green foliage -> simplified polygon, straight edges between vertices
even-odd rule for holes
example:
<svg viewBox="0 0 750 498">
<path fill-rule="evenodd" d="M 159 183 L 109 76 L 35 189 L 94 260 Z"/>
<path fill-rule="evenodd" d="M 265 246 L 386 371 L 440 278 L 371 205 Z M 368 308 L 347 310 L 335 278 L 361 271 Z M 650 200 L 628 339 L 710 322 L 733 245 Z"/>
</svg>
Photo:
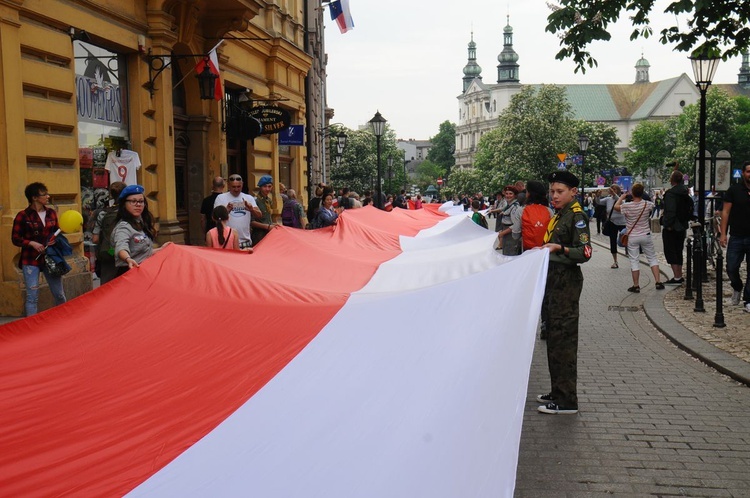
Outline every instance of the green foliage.
<svg viewBox="0 0 750 498">
<path fill-rule="evenodd" d="M 343 131 L 347 136 L 347 142 L 342 157 L 340 167 L 337 167 L 334 160 L 336 149 L 334 145 L 331 150 L 331 171 L 330 178 L 333 188 L 347 187 L 361 194 L 367 190 L 374 190 L 375 186 L 377 173 L 377 157 L 376 138 L 370 129 L 358 130 L 352 130 L 345 128 L 332 126 L 329 130 L 330 134 L 335 135 Z M 387 191 L 388 177 L 388 171 L 387 161 L 388 157 L 393 157 L 394 179 L 391 180 L 392 185 L 396 186 L 395 179 L 403 180 L 403 172 L 398 177 L 398 165 L 403 171 L 403 154 L 397 149 L 395 133 L 386 124 L 386 130 L 381 140 L 381 176 L 384 182 L 383 192 Z"/>
<path fill-rule="evenodd" d="M 456 135 L 456 125 L 448 121 L 446 121 L 440 124 L 438 134 L 430 138 L 432 146 L 428 152 L 427 159 L 441 167 L 445 172 L 449 172 L 455 164 L 455 156 L 454 158 Z"/>
<path fill-rule="evenodd" d="M 503 185 L 518 180 L 541 179 L 554 169 L 558 161 L 557 153 L 577 151 L 577 124 L 572 119 L 572 113 L 563 88 L 552 85 L 544 85 L 538 88 L 528 86 L 512 97 L 510 104 L 499 116 L 499 127 L 483 135 L 479 142 L 475 159 L 475 167 L 489 175 L 488 184 Z"/>
<path fill-rule="evenodd" d="M 643 121 L 634 129 L 629 144 L 630 152 L 626 152 L 624 163 L 628 170 L 635 175 L 645 175 L 648 168 L 652 168 L 657 172 L 657 176 L 662 182 L 666 180 L 672 168 L 666 166 L 671 160 L 676 141 L 675 132 L 676 119 L 667 121 Z"/>
<path fill-rule="evenodd" d="M 472 195 L 478 192 L 488 193 L 487 174 L 477 169 L 454 169 L 451 172 L 445 187 L 441 188 L 441 194 L 449 198 L 454 195 L 461 195 L 465 193 Z"/>
<path fill-rule="evenodd" d="M 617 131 L 615 127 L 602 123 L 592 123 L 584 121 L 576 121 L 576 136 L 585 135 L 589 138 L 589 145 L 585 155 L 585 178 L 582 178 L 582 185 L 587 187 L 595 184 L 595 179 L 599 171 L 615 167 L 618 163 L 616 148 L 620 141 L 617 135 Z M 581 172 L 574 167 L 573 172 L 580 177 Z M 573 153 L 577 153 L 577 143 Z"/>
<path fill-rule="evenodd" d="M 668 24 L 660 30 L 660 43 L 665 44 L 675 44 L 675 50 L 696 55 L 704 54 L 726 58 L 737 55 L 750 47 L 750 2 L 734 0 L 672 0 L 663 11 L 670 14 Z M 629 39 L 647 38 L 654 33 L 649 17 L 657 0 L 560 0 L 560 5 L 548 4 L 553 11 L 548 17 L 547 31 L 559 34 L 562 49 L 555 55 L 560 61 L 571 57 L 576 65 L 576 71 L 585 72 L 586 67 L 595 67 L 598 63 L 587 49 L 592 42 L 610 40 L 609 25 L 618 21 L 623 13 L 629 17 L 633 30 Z"/>
<path fill-rule="evenodd" d="M 416 171 L 417 177 L 416 182 L 423 193 L 429 185 L 437 186 L 437 178 L 446 176 L 446 169 L 428 159 L 423 161 L 417 166 Z"/>
<path fill-rule="evenodd" d="M 731 152 L 733 147 L 732 138 L 736 136 L 736 125 L 738 114 L 738 104 L 736 100 L 729 97 L 727 93 L 715 87 L 710 87 L 706 98 L 706 147 L 713 155 L 720 150 L 725 149 Z M 676 142 L 672 158 L 679 163 L 683 171 L 691 171 L 694 163 L 694 158 L 698 152 L 700 104 L 696 103 L 685 107 L 682 114 L 676 118 Z"/>
</svg>

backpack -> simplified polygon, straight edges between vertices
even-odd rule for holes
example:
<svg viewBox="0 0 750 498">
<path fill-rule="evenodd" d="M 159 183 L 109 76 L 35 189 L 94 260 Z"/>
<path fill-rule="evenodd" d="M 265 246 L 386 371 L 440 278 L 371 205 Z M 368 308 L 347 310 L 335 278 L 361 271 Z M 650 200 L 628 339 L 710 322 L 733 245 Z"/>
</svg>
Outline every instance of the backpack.
<svg viewBox="0 0 750 498">
<path fill-rule="evenodd" d="M 297 215 L 296 208 L 298 202 L 293 199 L 289 199 L 284 202 L 281 214 L 282 224 L 285 226 L 296 228 L 301 228 L 300 220 Z"/>
<path fill-rule="evenodd" d="M 116 223 L 118 207 L 116 205 L 106 208 L 104 211 L 104 215 L 101 222 L 100 241 L 99 239 L 98 254 L 99 258 L 105 257 L 113 258 L 114 254 L 113 255 L 114 248 L 112 244 L 112 233 Z"/>
<path fill-rule="evenodd" d="M 486 217 L 481 213 L 477 212 L 478 216 L 478 224 L 484 228 L 489 229 L 488 223 Z"/>
<path fill-rule="evenodd" d="M 537 204 L 529 204 L 524 207 L 521 218 L 523 246 L 524 250 L 536 247 L 541 247 L 544 243 L 544 238 L 551 218 L 549 210 L 545 205 Z"/>
<path fill-rule="evenodd" d="M 682 204 L 678 207 L 676 215 L 677 220 L 680 221 L 683 226 L 687 228 L 689 220 L 693 218 L 694 207 L 694 203 L 692 198 L 688 195 L 683 195 L 680 204 Z"/>
</svg>

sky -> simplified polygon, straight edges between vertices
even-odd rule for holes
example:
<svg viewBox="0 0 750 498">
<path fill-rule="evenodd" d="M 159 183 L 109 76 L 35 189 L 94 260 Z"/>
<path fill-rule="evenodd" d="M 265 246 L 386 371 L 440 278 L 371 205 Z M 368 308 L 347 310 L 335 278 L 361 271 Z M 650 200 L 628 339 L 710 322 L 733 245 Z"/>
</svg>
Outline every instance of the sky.
<svg viewBox="0 0 750 498">
<path fill-rule="evenodd" d="M 591 45 L 590 51 L 599 64 L 584 74 L 574 72 L 573 61 L 557 61 L 554 56 L 560 49 L 558 36 L 544 31 L 550 11 L 545 0 L 461 0 L 457 2 L 438 0 L 349 0 L 354 29 L 342 35 L 326 10 L 325 38 L 327 58 L 327 89 L 328 105 L 335 113 L 331 123 L 342 123 L 353 130 L 368 122 L 378 109 L 400 139 L 426 140 L 438 133 L 439 124 L 447 120 L 458 123 L 458 97 L 462 90 L 463 69 L 468 59 L 467 47 L 473 31 L 484 84 L 495 84 L 497 77 L 497 57 L 503 47 L 503 31 L 509 14 L 514 33 L 514 48 L 519 56 L 521 84 L 616 83 L 631 83 L 635 81 L 635 64 L 642 54 L 650 63 L 650 81 L 657 81 L 686 74 L 692 78 L 692 69 L 686 53 L 673 51 L 672 46 L 660 44 L 658 34 L 674 17 L 661 14 L 668 0 L 657 0 L 658 14 L 650 16 L 655 35 L 647 39 L 628 40 L 632 29 L 626 19 L 610 26 L 611 40 Z M 714 83 L 736 83 L 741 61 L 740 56 L 719 63 Z"/>
</svg>

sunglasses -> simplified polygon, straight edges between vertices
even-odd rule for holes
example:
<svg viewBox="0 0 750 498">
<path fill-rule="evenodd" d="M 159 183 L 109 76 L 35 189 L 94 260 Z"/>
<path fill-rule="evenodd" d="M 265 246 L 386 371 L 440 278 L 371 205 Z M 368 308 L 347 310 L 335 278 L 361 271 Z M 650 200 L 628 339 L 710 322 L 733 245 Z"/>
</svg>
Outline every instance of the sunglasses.
<svg viewBox="0 0 750 498">
<path fill-rule="evenodd" d="M 243 181 L 241 176 L 231 176 L 227 179 L 230 181 Z"/>
</svg>

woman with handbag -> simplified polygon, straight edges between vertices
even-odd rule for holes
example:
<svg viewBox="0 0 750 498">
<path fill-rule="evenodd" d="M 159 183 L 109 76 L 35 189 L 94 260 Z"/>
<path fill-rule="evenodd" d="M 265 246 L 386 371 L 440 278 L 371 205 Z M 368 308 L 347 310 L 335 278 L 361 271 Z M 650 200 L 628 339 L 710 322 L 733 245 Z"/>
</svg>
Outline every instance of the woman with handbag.
<svg viewBox="0 0 750 498">
<path fill-rule="evenodd" d="M 14 220 L 12 230 L 12 243 L 21 248 L 21 256 L 19 260 L 19 266 L 22 270 L 26 290 L 25 311 L 27 317 L 37 313 L 40 272 L 44 274 L 56 305 L 67 302 L 63 287 L 62 276 L 57 276 L 50 273 L 42 256 L 48 246 L 55 244 L 55 234 L 59 227 L 57 215 L 53 209 L 47 207 L 50 203 L 50 195 L 46 186 L 38 181 L 26 186 L 24 193 L 29 203 L 28 207 L 17 214 Z"/>
<path fill-rule="evenodd" d="M 622 191 L 619 185 L 613 183 L 609 189 L 609 196 L 597 201 L 603 207 L 606 212 L 606 217 L 602 230 L 602 234 L 609 237 L 610 243 L 610 251 L 612 255 L 613 261 L 611 268 L 615 269 L 619 268 L 618 264 L 617 247 L 617 234 L 624 228 L 626 224 L 624 216 L 618 211 L 614 211 L 614 206 Z"/>
<path fill-rule="evenodd" d="M 664 285 L 660 280 L 659 266 L 650 229 L 650 221 L 651 213 L 654 208 L 654 203 L 643 199 L 644 188 L 642 184 L 636 182 L 631 189 L 632 201 L 625 202 L 626 194 L 622 194 L 614 205 L 614 210 L 622 213 L 626 221 L 626 228 L 623 243 L 627 248 L 630 261 L 633 286 L 627 289 L 631 292 L 636 293 L 640 292 L 639 279 L 640 272 L 639 267 L 639 261 L 640 249 L 644 253 L 654 276 L 656 289 L 664 289 Z"/>
</svg>

